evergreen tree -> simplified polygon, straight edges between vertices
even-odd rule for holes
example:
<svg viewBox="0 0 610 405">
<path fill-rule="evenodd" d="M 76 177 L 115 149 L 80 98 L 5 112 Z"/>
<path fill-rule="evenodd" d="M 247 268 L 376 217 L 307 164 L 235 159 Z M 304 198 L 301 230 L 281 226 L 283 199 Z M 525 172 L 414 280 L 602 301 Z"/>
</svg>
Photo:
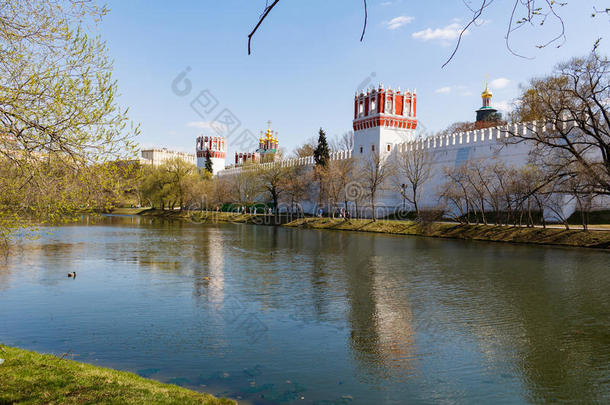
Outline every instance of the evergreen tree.
<svg viewBox="0 0 610 405">
<path fill-rule="evenodd" d="M 205 171 L 206 171 L 212 174 L 213 172 L 213 165 L 211 159 L 211 154 L 209 150 L 207 150 L 205 164 Z"/>
<path fill-rule="evenodd" d="M 330 152 L 328 144 L 326 139 L 326 135 L 323 129 L 320 127 L 319 133 L 318 144 L 314 152 L 314 158 L 316 166 L 326 167 L 330 159 Z"/>
</svg>

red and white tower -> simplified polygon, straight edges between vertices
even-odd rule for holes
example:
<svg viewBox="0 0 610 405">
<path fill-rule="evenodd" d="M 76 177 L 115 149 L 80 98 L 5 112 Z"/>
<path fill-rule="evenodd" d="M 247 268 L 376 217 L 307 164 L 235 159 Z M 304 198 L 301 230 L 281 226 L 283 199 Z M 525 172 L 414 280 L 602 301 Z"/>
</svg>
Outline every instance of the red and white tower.
<svg viewBox="0 0 610 405">
<path fill-rule="evenodd" d="M 201 136 L 197 138 L 196 146 L 197 162 L 198 169 L 205 169 L 205 164 L 207 157 L 208 152 L 211 158 L 213 173 L 215 175 L 225 168 L 225 162 L 227 145 L 224 137 L 214 136 Z"/>
<path fill-rule="evenodd" d="M 417 126 L 416 110 L 417 100 L 416 91 L 407 90 L 402 93 L 399 87 L 397 90 L 385 89 L 381 83 L 377 89 L 370 89 L 356 93 L 354 101 L 354 118 L 353 122 L 354 136 L 354 156 L 369 154 L 373 152 L 384 154 L 393 150 L 395 145 L 413 140 L 415 136 L 415 130 Z"/>
</svg>

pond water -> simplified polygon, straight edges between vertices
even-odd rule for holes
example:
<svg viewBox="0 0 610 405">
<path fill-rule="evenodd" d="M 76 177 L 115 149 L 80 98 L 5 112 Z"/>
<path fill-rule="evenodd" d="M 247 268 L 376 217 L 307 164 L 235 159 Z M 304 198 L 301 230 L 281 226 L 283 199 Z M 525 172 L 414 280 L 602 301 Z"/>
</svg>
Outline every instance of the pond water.
<svg viewBox="0 0 610 405">
<path fill-rule="evenodd" d="M 600 251 L 529 246 L 232 224 L 197 224 L 159 221 L 135 217 L 108 217 L 57 228 L 26 244 L 0 266 L 0 343 L 43 352 L 64 353 L 78 361 L 135 372 L 142 376 L 236 399 L 243 404 L 263 404 L 546 403 L 551 402 L 610 403 L 610 254 Z M 78 274 L 74 280 L 66 275 L 73 270 Z"/>
</svg>

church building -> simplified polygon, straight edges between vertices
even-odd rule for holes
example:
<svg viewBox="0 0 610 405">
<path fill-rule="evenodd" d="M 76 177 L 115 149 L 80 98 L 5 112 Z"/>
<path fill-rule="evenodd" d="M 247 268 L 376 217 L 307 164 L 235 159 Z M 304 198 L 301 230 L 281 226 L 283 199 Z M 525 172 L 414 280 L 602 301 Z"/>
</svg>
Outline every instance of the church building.
<svg viewBox="0 0 610 405">
<path fill-rule="evenodd" d="M 259 140 L 259 146 L 255 152 L 235 153 L 235 165 L 238 166 L 245 164 L 249 162 L 254 163 L 266 163 L 275 161 L 279 150 L 279 142 L 277 137 L 278 135 L 277 131 L 271 131 L 271 121 L 268 121 L 268 127 L 267 132 L 261 131 L 261 136 Z"/>
</svg>

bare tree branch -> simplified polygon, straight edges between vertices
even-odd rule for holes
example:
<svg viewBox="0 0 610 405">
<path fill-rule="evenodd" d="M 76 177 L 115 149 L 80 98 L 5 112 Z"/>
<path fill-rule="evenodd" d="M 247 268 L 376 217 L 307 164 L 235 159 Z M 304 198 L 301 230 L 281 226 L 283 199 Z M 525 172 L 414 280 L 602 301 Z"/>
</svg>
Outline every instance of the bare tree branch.
<svg viewBox="0 0 610 405">
<path fill-rule="evenodd" d="M 488 0 L 483 0 L 481 7 L 476 10 L 472 18 L 464 28 L 460 32 L 456 46 L 448 59 L 442 66 L 443 69 L 453 58 L 457 52 L 459 48 L 463 36 L 467 31 L 467 30 L 481 15 L 483 11 L 493 0 L 491 0 L 488 4 Z M 466 6 L 472 10 L 468 5 Z"/>
<path fill-rule="evenodd" d="M 252 54 L 251 53 L 251 42 L 252 38 L 262 23 L 271 11 L 279 2 L 279 0 L 274 0 L 274 1 L 271 5 L 266 7 L 258 22 L 252 31 L 248 36 L 248 55 Z"/>
<path fill-rule="evenodd" d="M 367 2 L 368 1 L 364 0 L 364 10 L 365 14 L 364 23 L 362 34 L 360 40 L 360 42 L 362 42 L 366 31 L 368 17 L 367 6 Z"/>
<path fill-rule="evenodd" d="M 536 0 L 515 0 L 511 11 L 505 39 L 507 48 L 511 54 L 523 58 L 532 59 L 518 53 L 511 47 L 510 38 L 512 33 L 523 26 L 527 23 L 533 26 L 535 22 L 539 21 L 539 25 L 544 25 L 550 16 L 561 24 L 559 34 L 545 43 L 536 46 L 540 49 L 548 46 L 562 40 L 558 47 L 562 46 L 565 41 L 565 25 L 563 20 L 556 10 L 558 6 L 564 6 L 566 3 L 557 2 L 553 0 L 544 0 L 545 6 L 541 7 L 536 5 Z M 461 44 L 462 39 L 468 30 L 484 12 L 484 10 L 492 4 L 495 0 L 483 0 L 480 7 L 476 8 L 471 7 L 468 0 L 462 0 L 466 8 L 473 13 L 472 17 L 460 32 L 457 43 L 452 53 L 446 62 L 441 67 L 445 67 L 453 58 L 456 54 Z M 520 6 L 525 9 L 525 16 L 519 19 L 515 18 Z"/>
<path fill-rule="evenodd" d="M 535 46 L 540 49 L 544 48 L 562 39 L 564 40 L 558 47 L 562 46 L 565 41 L 565 25 L 563 19 L 559 16 L 555 10 L 556 5 L 562 6 L 567 3 L 557 3 L 552 0 L 545 0 L 548 8 L 548 12 L 544 13 L 541 8 L 535 6 L 535 0 L 515 0 L 512 12 L 510 18 L 505 39 L 507 48 L 512 55 L 527 59 L 533 59 L 533 57 L 527 57 L 516 52 L 512 48 L 510 44 L 510 37 L 513 32 L 522 27 L 526 22 L 533 26 L 533 21 L 538 16 L 543 18 L 539 25 L 544 25 L 548 17 L 551 15 L 560 23 L 561 27 L 560 33 L 555 37 L 543 44 Z M 516 10 L 520 4 L 527 6 L 527 12 L 526 16 L 516 21 L 515 18 Z"/>
<path fill-rule="evenodd" d="M 274 7 L 279 3 L 279 0 L 275 0 L 271 5 L 266 5 L 265 9 L 260 17 L 258 22 L 252 31 L 248 36 L 248 55 L 252 54 L 251 53 L 251 42 L 252 38 L 260 26 Z M 362 42 L 364 38 L 366 32 L 368 17 L 367 1 L 363 0 L 364 2 L 364 10 L 365 16 L 364 20 L 363 29 L 360 40 Z"/>
<path fill-rule="evenodd" d="M 535 24 L 544 25 L 550 17 L 559 23 L 561 28 L 557 36 L 542 44 L 536 45 L 537 48 L 544 48 L 559 41 L 563 41 L 557 47 L 562 46 L 566 39 L 565 32 L 565 24 L 562 18 L 557 12 L 557 7 L 561 7 L 567 4 L 566 2 L 558 2 L 555 0 L 550 0 L 538 1 L 544 5 L 536 4 L 536 0 L 512 0 L 514 1 L 510 16 L 505 38 L 507 48 L 510 53 L 521 58 L 532 59 L 518 53 L 513 49 L 510 43 L 510 38 L 512 33 L 526 24 L 533 26 Z M 442 66 L 443 68 L 449 64 L 457 53 L 461 44 L 463 37 L 467 34 L 468 30 L 473 24 L 476 25 L 478 19 L 482 16 L 485 11 L 495 0 L 481 0 L 480 7 L 472 7 L 469 0 L 462 0 L 463 4 L 472 14 L 472 16 L 461 30 L 459 34 L 455 48 L 449 57 Z M 256 25 L 252 31 L 248 36 L 248 55 L 251 55 L 251 42 L 254 35 L 272 10 L 279 2 L 279 0 L 274 0 L 271 5 L 267 4 Z M 368 18 L 368 9 L 367 0 L 363 0 L 364 6 L 364 20 L 362 32 L 360 40 L 362 42 L 366 33 Z M 610 8 L 603 9 L 599 10 L 594 7 L 593 17 L 599 14 L 610 14 Z M 516 18 L 519 10 L 523 10 L 524 16 L 520 18 Z"/>
</svg>

